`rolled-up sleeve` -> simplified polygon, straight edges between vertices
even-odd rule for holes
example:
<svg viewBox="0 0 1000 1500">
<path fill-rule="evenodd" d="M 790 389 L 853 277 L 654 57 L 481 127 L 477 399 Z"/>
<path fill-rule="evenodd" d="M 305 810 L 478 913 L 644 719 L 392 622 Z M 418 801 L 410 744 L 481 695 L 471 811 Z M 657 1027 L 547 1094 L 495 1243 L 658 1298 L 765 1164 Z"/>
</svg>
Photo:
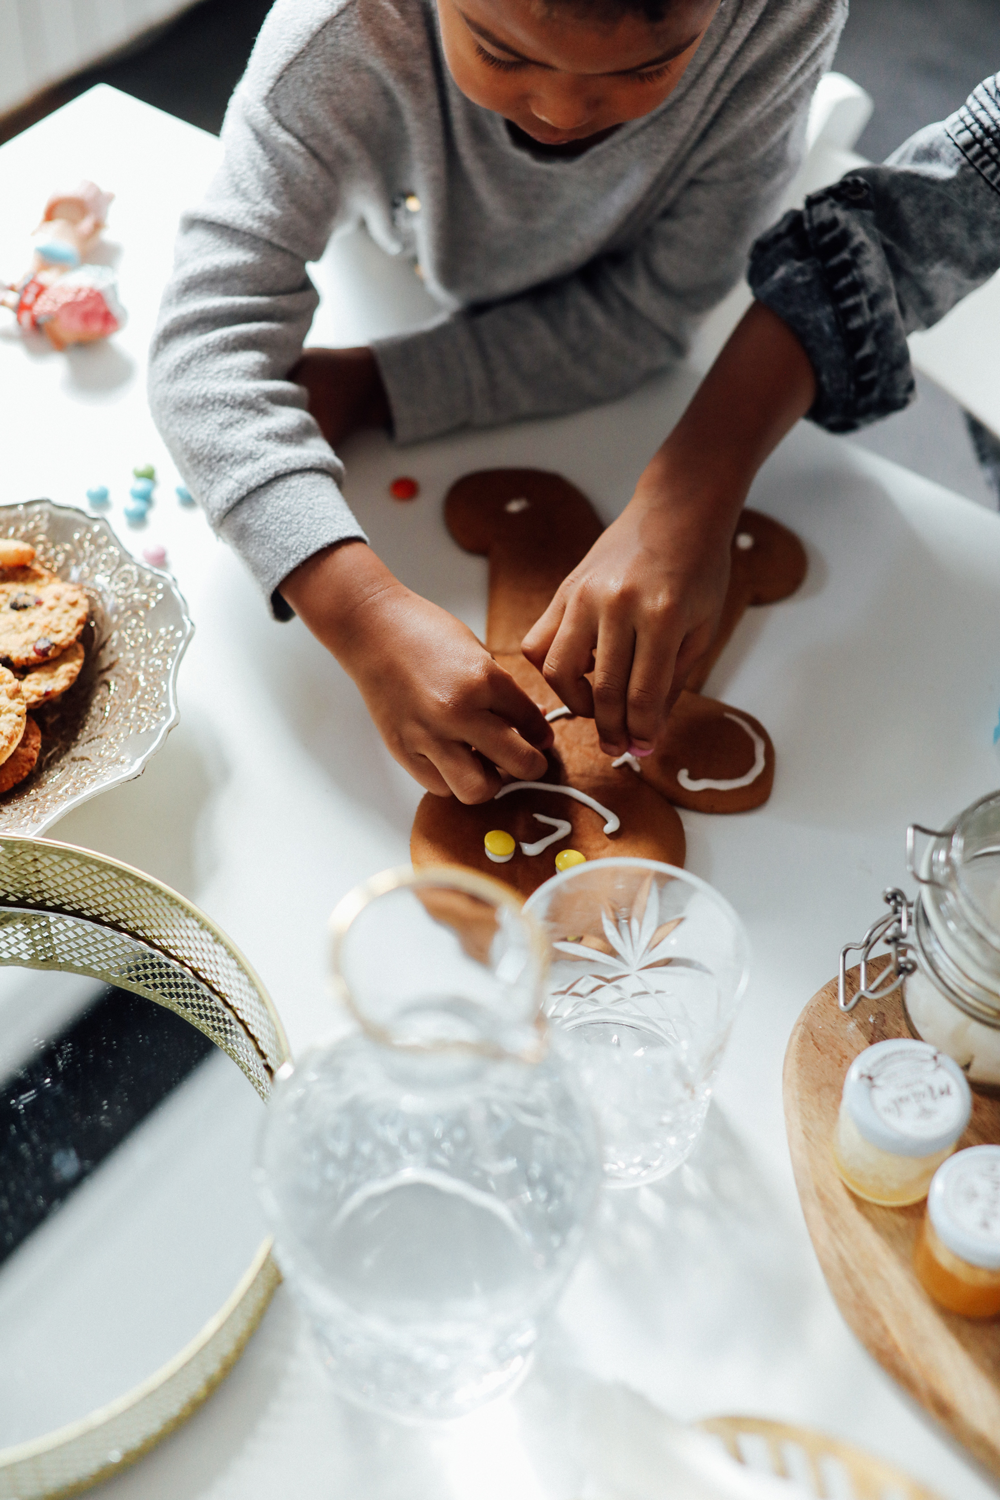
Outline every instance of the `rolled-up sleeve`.
<svg viewBox="0 0 1000 1500">
<path fill-rule="evenodd" d="M 755 297 L 778 314 L 794 331 L 814 367 L 818 394 L 808 417 L 830 431 L 851 431 L 900 410 L 913 399 L 914 385 L 907 342 L 908 333 L 931 326 L 1000 267 L 1000 74 L 983 82 L 956 114 L 915 134 L 882 166 L 859 168 L 831 187 L 808 198 L 803 210 L 791 212 L 754 244 L 748 274 Z"/>
</svg>

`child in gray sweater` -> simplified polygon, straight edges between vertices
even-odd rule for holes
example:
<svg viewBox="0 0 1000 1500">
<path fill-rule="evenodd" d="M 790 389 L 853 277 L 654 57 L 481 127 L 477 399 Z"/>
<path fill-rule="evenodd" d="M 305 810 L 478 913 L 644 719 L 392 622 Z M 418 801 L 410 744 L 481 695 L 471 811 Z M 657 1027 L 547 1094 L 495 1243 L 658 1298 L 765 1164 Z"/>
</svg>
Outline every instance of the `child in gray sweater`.
<svg viewBox="0 0 1000 1500">
<path fill-rule="evenodd" d="M 280 617 L 294 609 L 354 678 L 390 750 L 427 789 L 474 803 L 496 793 L 501 772 L 528 779 L 541 775 L 551 732 L 538 709 L 457 620 L 404 587 L 374 555 L 338 489 L 343 470 L 332 448 L 360 426 L 385 425 L 404 443 L 454 429 L 576 409 L 623 394 L 682 355 L 694 325 L 730 288 L 801 158 L 806 109 L 847 15 L 843 0 L 289 0 L 277 0 L 225 119 L 223 165 L 200 208 L 186 216 L 151 355 L 150 396 L 155 417 L 185 478 L 216 528 L 243 556 Z M 596 714 L 604 749 L 648 751 L 663 725 L 673 682 L 705 642 L 723 565 L 714 521 L 705 542 L 697 494 L 666 473 L 657 493 L 628 507 L 635 523 L 603 566 L 599 589 L 571 594 L 567 627 L 540 653 L 546 674 L 574 711 Z M 383 249 L 413 258 L 443 313 L 429 327 L 354 350 L 301 351 L 318 298 L 306 272 L 335 230 L 361 220 Z"/>
</svg>

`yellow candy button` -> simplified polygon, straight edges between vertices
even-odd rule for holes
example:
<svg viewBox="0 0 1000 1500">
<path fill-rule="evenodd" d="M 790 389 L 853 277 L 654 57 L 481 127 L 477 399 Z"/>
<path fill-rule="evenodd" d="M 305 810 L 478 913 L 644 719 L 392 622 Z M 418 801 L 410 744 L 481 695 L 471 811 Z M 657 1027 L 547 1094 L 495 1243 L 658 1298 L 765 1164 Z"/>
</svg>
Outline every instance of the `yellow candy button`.
<svg viewBox="0 0 1000 1500">
<path fill-rule="evenodd" d="M 574 849 L 563 849 L 555 857 L 555 868 L 560 873 L 586 862 L 586 856 Z"/>
<path fill-rule="evenodd" d="M 516 849 L 516 842 L 510 834 L 502 830 L 491 830 L 485 835 L 484 842 L 485 853 L 492 862 L 505 863 L 511 859 Z"/>
</svg>

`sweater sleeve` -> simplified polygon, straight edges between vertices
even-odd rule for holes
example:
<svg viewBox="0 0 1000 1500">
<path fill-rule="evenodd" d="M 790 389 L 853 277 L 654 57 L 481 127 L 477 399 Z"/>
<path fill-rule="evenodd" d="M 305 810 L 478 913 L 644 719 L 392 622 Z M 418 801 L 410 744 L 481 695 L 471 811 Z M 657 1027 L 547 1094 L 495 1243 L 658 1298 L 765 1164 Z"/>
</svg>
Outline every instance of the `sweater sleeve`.
<svg viewBox="0 0 1000 1500">
<path fill-rule="evenodd" d="M 673 207 L 652 221 L 633 244 L 601 255 L 574 273 L 506 301 L 463 309 L 425 329 L 374 341 L 373 346 L 390 401 L 396 438 L 404 442 L 428 438 L 463 425 L 487 426 L 534 416 L 559 414 L 620 397 L 682 357 L 701 318 L 723 298 L 744 271 L 751 242 L 773 213 L 802 159 L 807 108 L 838 38 L 842 14 L 831 4 L 818 21 L 815 7 L 792 25 L 781 46 L 762 46 L 727 103 L 715 152 L 678 196 Z"/>
<path fill-rule="evenodd" d="M 306 410 L 306 392 L 286 378 L 298 358 L 318 302 L 305 263 L 319 258 L 338 217 L 339 199 L 334 175 L 259 102 L 237 95 L 224 126 L 225 160 L 202 206 L 182 219 L 173 275 L 164 297 L 150 355 L 149 394 L 152 413 L 181 472 L 215 528 L 240 553 L 281 619 L 291 614 L 276 589 L 289 572 L 324 546 L 365 536 L 339 490 L 344 469 Z"/>
<path fill-rule="evenodd" d="M 1000 268 L 1000 77 L 985 80 L 954 115 L 913 135 L 884 165 L 857 169 L 831 187 L 810 197 L 802 211 L 790 213 L 756 242 L 751 255 L 749 281 L 756 298 L 773 309 L 793 329 L 814 367 L 819 392 L 809 417 L 830 431 L 850 431 L 904 408 L 915 393 L 906 335 L 929 327 Z"/>
</svg>

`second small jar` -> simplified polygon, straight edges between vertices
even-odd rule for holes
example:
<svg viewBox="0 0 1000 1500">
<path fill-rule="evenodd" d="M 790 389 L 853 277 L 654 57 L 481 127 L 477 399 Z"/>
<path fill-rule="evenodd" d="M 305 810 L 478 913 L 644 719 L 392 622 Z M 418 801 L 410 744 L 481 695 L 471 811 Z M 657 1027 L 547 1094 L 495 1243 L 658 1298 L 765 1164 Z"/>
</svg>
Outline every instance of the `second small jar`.
<svg viewBox="0 0 1000 1500">
<path fill-rule="evenodd" d="M 843 1181 L 854 1194 L 879 1205 L 901 1207 L 924 1199 L 936 1170 L 953 1151 L 970 1118 L 971 1092 L 960 1067 L 949 1057 L 924 1042 L 901 1038 L 880 1042 L 860 1053 L 847 1072 L 833 1144 L 834 1162 Z"/>
<path fill-rule="evenodd" d="M 1000 1315 L 1000 1146 L 982 1145 L 959 1152 L 935 1174 L 915 1256 L 916 1271 L 923 1286 L 940 1305 L 965 1317 L 986 1318 Z"/>
</svg>

